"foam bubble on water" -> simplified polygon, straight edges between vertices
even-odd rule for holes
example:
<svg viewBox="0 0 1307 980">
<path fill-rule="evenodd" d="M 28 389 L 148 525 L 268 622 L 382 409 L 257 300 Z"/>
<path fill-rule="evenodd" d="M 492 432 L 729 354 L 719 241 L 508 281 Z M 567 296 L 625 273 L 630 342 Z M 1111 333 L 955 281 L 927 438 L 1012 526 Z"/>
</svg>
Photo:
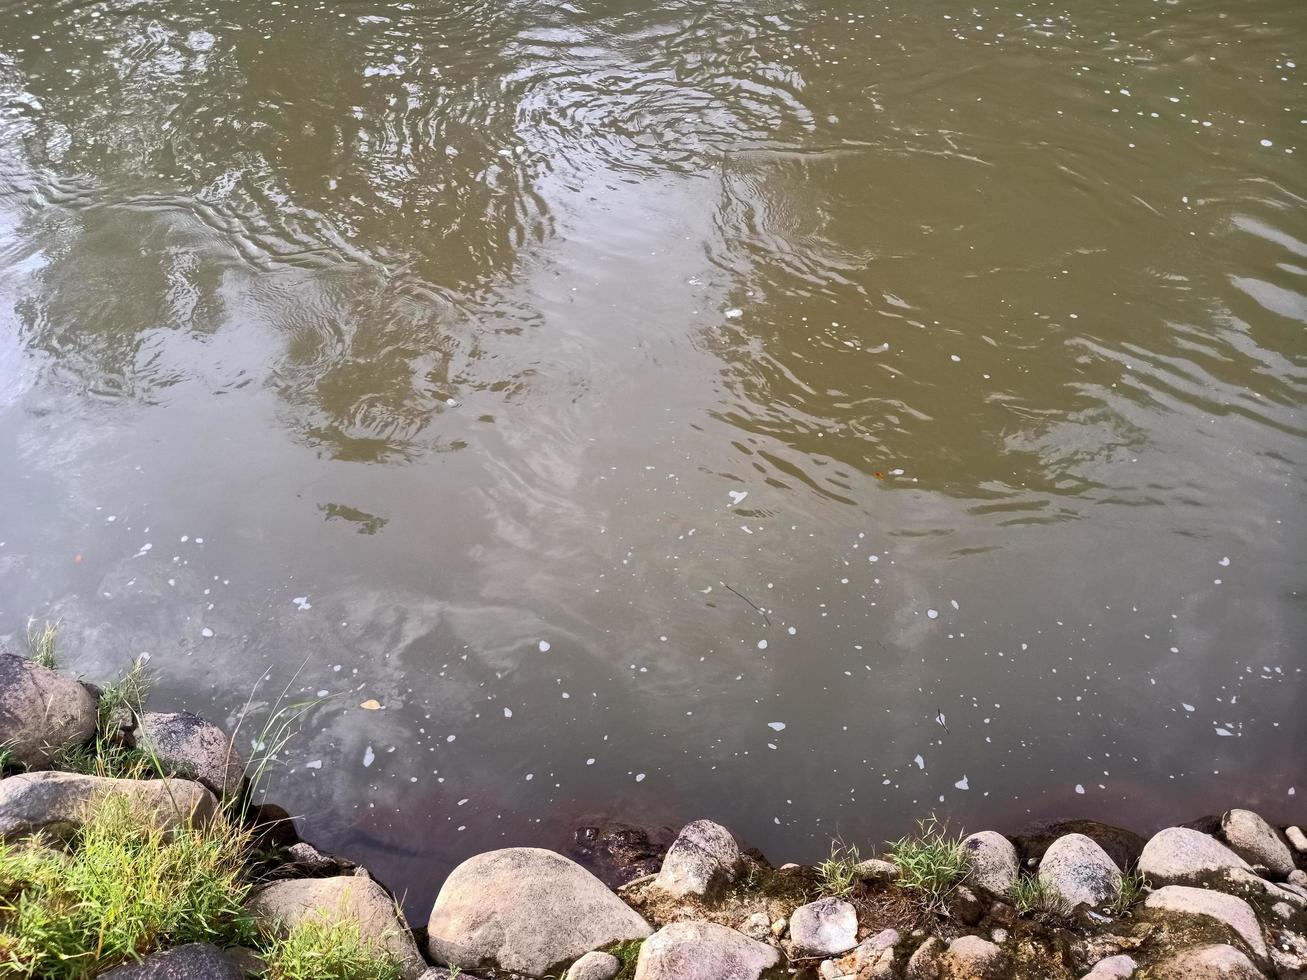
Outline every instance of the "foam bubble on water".
<svg viewBox="0 0 1307 980">
<path fill-rule="evenodd" d="M 366 748 L 363 758 L 363 763 L 364 767 L 370 767 L 374 762 L 376 757 L 373 747 L 369 744 Z"/>
<path fill-rule="evenodd" d="M 728 495 L 731 499 L 733 505 L 739 505 L 748 495 L 748 491 L 741 491 L 729 490 Z"/>
<path fill-rule="evenodd" d="M 774 721 L 768 723 L 768 727 L 777 732 L 783 731 L 787 728 L 786 723 Z"/>
<path fill-rule="evenodd" d="M 1226 556 L 1221 558 L 1218 562 L 1219 565 L 1223 567 L 1228 567 L 1230 564 L 1230 560 L 1228 556 Z"/>
<path fill-rule="evenodd" d="M 961 790 L 969 790 L 969 782 L 968 778 L 965 774 L 962 778 L 954 784 L 955 788 Z"/>
<path fill-rule="evenodd" d="M 1187 712 L 1193 712 L 1196 710 L 1194 705 L 1186 703 L 1182 703 L 1182 708 Z"/>
<path fill-rule="evenodd" d="M 637 783 L 643 781 L 646 777 L 645 773 L 641 772 L 636 774 L 634 778 Z"/>
<path fill-rule="evenodd" d="M 932 608 L 927 610 L 927 615 L 929 619 L 933 620 L 937 618 L 939 614 L 937 610 Z"/>
<path fill-rule="evenodd" d="M 914 758 L 914 762 L 920 770 L 925 770 L 925 762 L 924 758 L 921 754 L 917 754 Z"/>
<path fill-rule="evenodd" d="M 214 637 L 214 631 L 207 627 L 206 627 L 201 630 L 201 636 L 207 638 Z"/>
<path fill-rule="evenodd" d="M 1076 784 L 1075 788 L 1075 792 L 1080 795 L 1085 795 L 1085 789 L 1082 784 Z"/>
<path fill-rule="evenodd" d="M 313 608 L 307 596 L 303 596 L 299 597 L 294 597 L 292 601 L 300 612 Z"/>
<path fill-rule="evenodd" d="M 322 768 L 322 759 L 311 761 L 305 764 L 305 768 L 317 770 Z"/>
<path fill-rule="evenodd" d="M 743 316 L 743 310 L 739 308 L 731 308 L 724 311 L 724 316 L 729 319 L 737 319 Z"/>
<path fill-rule="evenodd" d="M 513 713 L 511 709 L 506 706 L 503 710 L 504 718 L 513 718 Z"/>
<path fill-rule="evenodd" d="M 551 648 L 550 643 L 546 640 L 540 640 L 538 643 L 538 648 L 540 652 L 548 652 Z"/>
<path fill-rule="evenodd" d="M 757 642 L 757 648 L 760 650 L 766 650 L 768 647 L 768 642 L 765 638 Z"/>
</svg>

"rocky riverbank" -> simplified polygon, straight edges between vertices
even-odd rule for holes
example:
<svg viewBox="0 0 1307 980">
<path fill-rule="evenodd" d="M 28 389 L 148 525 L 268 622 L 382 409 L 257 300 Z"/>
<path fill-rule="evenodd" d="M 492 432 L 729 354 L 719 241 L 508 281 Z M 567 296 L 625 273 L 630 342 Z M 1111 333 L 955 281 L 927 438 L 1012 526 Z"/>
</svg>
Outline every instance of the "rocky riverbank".
<svg viewBox="0 0 1307 980">
<path fill-rule="evenodd" d="M 508 848 L 477 855 L 455 869 L 442 887 L 424 928 L 411 929 L 386 889 L 349 860 L 328 856 L 297 837 L 290 817 L 273 806 L 251 804 L 246 763 L 225 731 L 189 712 L 146 712 L 144 705 L 18 656 L 0 653 L 0 735 L 5 773 L 0 789 L 0 975 L 78 980 L 99 976 L 122 980 L 309 980 L 290 963 L 285 936 L 346 936 L 370 958 L 351 960 L 296 946 L 297 963 L 317 963 L 313 980 L 551 977 L 572 980 L 1001 980 L 1173 980 L 1307 978 L 1307 838 L 1298 827 L 1274 827 L 1244 808 L 1159 832 L 1149 839 L 1093 821 L 1073 821 L 1014 838 L 992 830 L 957 836 L 930 822 L 873 858 L 841 843 L 821 866 L 773 865 L 720 826 L 704 819 L 685 826 L 666 849 L 632 846 L 633 865 L 606 869 L 623 877 L 648 870 L 614 890 L 569 857 L 540 848 Z M 159 930 L 114 959 L 101 946 L 41 960 L 41 934 L 31 935 L 23 862 L 44 861 L 47 876 L 77 864 L 87 833 L 106 808 L 122 805 L 166 847 L 169 837 L 229 819 L 240 823 L 239 907 L 218 912 L 208 942 L 172 943 L 178 931 Z"/>
</svg>

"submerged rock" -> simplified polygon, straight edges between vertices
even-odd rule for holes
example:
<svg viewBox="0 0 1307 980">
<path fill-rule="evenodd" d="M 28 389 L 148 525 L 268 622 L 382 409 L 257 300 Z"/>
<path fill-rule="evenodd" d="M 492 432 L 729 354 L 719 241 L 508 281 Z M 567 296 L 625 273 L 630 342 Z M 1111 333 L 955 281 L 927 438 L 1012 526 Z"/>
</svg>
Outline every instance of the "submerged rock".
<svg viewBox="0 0 1307 980">
<path fill-rule="evenodd" d="M 349 921 L 357 923 L 363 938 L 384 948 L 397 963 L 406 980 L 417 980 L 427 969 L 407 925 L 390 895 L 375 881 L 363 876 L 341 876 L 330 878 L 290 880 L 275 882 L 255 892 L 248 903 L 249 910 L 257 918 L 283 934 L 300 922 L 315 916 L 330 922 Z"/>
<path fill-rule="evenodd" d="M 689 895 L 704 897 L 716 891 L 734 879 L 741 865 L 741 855 L 735 839 L 726 828 L 707 820 L 697 820 L 684 827 L 669 850 L 653 886 L 670 895 L 679 897 Z"/>
<path fill-rule="evenodd" d="M 194 943 L 149 955 L 139 962 L 120 966 L 100 975 L 101 980 L 244 980 L 246 974 L 224 951 L 213 945 Z"/>
<path fill-rule="evenodd" d="M 1231 850 L 1211 836 L 1187 828 L 1174 827 L 1163 830 L 1154 835 L 1145 846 L 1139 860 L 1139 872 L 1155 886 L 1195 882 L 1208 875 L 1226 869 L 1250 870 L 1248 864 Z"/>
<path fill-rule="evenodd" d="M 701 921 L 684 921 L 668 925 L 643 942 L 636 965 L 635 980 L 758 980 L 763 971 L 776 966 L 779 961 L 779 953 L 775 948 L 755 941 L 728 927 Z"/>
<path fill-rule="evenodd" d="M 1153 966 L 1149 972 L 1150 980 L 1264 980 L 1264 976 L 1243 953 L 1231 946 L 1223 944 L 1215 944 L 1183 950 L 1170 956 Z"/>
<path fill-rule="evenodd" d="M 1070 834 L 1081 834 L 1088 837 L 1104 849 L 1121 871 L 1127 871 L 1134 868 L 1146 843 L 1146 839 L 1131 830 L 1089 819 L 1062 820 L 1033 822 L 1024 827 L 1020 834 L 1014 836 L 1022 864 L 1037 864 L 1054 841 Z"/>
<path fill-rule="evenodd" d="M 1119 895 L 1122 875 L 1120 869 L 1102 847 L 1085 835 L 1070 834 L 1057 840 L 1049 847 L 1040 863 L 1038 877 L 1045 886 L 1073 906 L 1086 905 L 1096 907 L 1112 901 Z"/>
<path fill-rule="evenodd" d="M 70 744 L 84 745 L 95 736 L 97 721 L 97 701 L 82 684 L 70 677 L 13 654 L 0 653 L 0 743 L 6 744 L 14 760 L 27 768 L 42 768 L 51 764 L 60 749 Z"/>
<path fill-rule="evenodd" d="M 791 915 L 789 927 L 791 940 L 800 956 L 829 956 L 842 954 L 852 949 L 857 943 L 857 931 L 858 925 L 856 909 L 849 903 L 830 896 L 796 908 Z"/>
<path fill-rule="evenodd" d="M 605 817 L 595 817 L 574 830 L 571 856 L 610 887 L 616 888 L 659 871 L 663 859 L 675 837 L 675 832 L 667 827 L 646 828 Z"/>
<path fill-rule="evenodd" d="M 136 735 L 139 746 L 150 752 L 165 771 L 172 775 L 198 781 L 221 798 L 232 799 L 239 794 L 245 777 L 246 761 L 227 734 L 222 729 L 189 711 L 166 713 L 148 712 L 143 715 Z"/>
<path fill-rule="evenodd" d="M 1295 863 L 1289 848 L 1270 825 L 1264 819 L 1254 812 L 1242 809 L 1232 809 L 1223 816 L 1221 824 L 1222 833 L 1233 851 L 1251 864 L 1263 866 L 1277 876 L 1285 877 L 1295 870 Z"/>
<path fill-rule="evenodd" d="M 48 771 L 20 774 L 0 780 L 0 840 L 11 840 L 39 832 L 64 839 L 80 828 L 99 803 L 110 796 L 127 798 L 141 819 L 165 829 L 209 819 L 217 810 L 217 801 L 209 791 L 198 783 L 180 779 L 130 780 Z"/>
<path fill-rule="evenodd" d="M 1268 950 L 1255 914 L 1251 906 L 1241 898 L 1203 888 L 1173 885 L 1163 887 L 1148 895 L 1144 903 L 1145 907 L 1167 912 L 1209 917 L 1226 925 L 1242 938 L 1256 957 L 1264 961 L 1268 955 Z"/>
<path fill-rule="evenodd" d="M 1016 847 L 1004 836 L 992 831 L 981 831 L 970 835 L 962 840 L 962 847 L 969 866 L 968 882 L 973 886 L 993 895 L 1002 897 L 1009 894 L 1017 879 L 1019 867 Z"/>
<path fill-rule="evenodd" d="M 599 880 L 571 860 L 555 852 L 536 848 L 510 848 L 478 854 L 456 867 L 442 886 L 428 923 L 428 945 L 433 960 L 468 970 L 487 966 L 541 977 L 584 954 L 618 941 L 649 937 L 652 928 Z"/>
</svg>

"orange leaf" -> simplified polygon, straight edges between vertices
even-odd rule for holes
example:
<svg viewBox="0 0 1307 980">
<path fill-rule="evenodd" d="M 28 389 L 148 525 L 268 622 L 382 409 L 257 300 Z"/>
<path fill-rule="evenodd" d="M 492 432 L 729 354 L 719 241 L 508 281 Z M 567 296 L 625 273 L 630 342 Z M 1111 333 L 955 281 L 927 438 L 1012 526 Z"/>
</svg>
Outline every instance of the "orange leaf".
<svg viewBox="0 0 1307 980">
<path fill-rule="evenodd" d="M 383 706 L 375 699 L 369 699 L 362 702 L 359 706 L 362 709 L 371 711 L 378 710 Z"/>
</svg>

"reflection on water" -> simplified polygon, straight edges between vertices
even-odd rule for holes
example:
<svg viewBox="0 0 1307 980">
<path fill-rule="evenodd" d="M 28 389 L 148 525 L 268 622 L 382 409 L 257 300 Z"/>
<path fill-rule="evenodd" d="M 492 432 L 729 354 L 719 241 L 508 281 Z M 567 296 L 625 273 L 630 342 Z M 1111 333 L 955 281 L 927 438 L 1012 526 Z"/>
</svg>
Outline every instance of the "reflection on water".
<svg viewBox="0 0 1307 980">
<path fill-rule="evenodd" d="M 875 842 L 930 808 L 974 826 L 1073 812 L 1145 825 L 1244 800 L 1287 814 L 1302 765 L 1303 392 L 1307 389 L 1307 189 L 1301 169 L 1307 11 L 1296 2 L 1078 7 L 725 3 L 230 3 L 0 1 L 0 629 L 17 633 L 29 614 L 61 617 L 71 664 L 100 677 L 147 649 L 161 673 L 159 697 L 225 718 L 247 698 L 323 697 L 276 788 L 324 843 L 355 852 L 422 909 L 453 862 L 499 842 L 562 844 L 574 816 L 600 809 L 668 822 L 713 815 L 782 860 L 818 856 L 833 833 Z"/>
</svg>

